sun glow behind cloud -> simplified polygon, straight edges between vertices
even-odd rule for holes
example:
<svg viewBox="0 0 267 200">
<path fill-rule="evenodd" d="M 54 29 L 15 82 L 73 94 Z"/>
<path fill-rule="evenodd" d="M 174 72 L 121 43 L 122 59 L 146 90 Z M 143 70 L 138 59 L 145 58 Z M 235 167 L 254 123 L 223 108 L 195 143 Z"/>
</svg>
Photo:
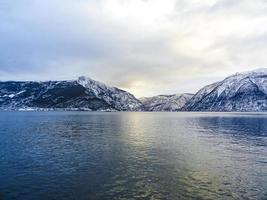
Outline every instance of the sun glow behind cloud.
<svg viewBox="0 0 267 200">
<path fill-rule="evenodd" d="M 267 40 L 267 2 L 263 0 L 167 0 L 81 0 L 77 1 L 67 0 L 29 0 L 13 1 L 3 0 L 0 4 L 0 79 L 33 79 L 37 80 L 58 79 L 73 79 L 80 75 L 85 75 L 118 87 L 128 90 L 138 96 L 147 96 L 164 93 L 196 92 L 201 86 L 221 79 L 225 76 L 239 71 L 243 71 L 266 66 Z"/>
</svg>

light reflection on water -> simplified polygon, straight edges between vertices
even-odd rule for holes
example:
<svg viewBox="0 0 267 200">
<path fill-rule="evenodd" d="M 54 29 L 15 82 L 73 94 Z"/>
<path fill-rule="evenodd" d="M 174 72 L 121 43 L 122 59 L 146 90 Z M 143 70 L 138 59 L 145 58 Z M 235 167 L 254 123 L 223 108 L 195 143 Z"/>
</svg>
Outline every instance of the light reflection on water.
<svg viewBox="0 0 267 200">
<path fill-rule="evenodd" d="M 267 115 L 214 113 L 103 113 L 69 112 L 1 112 L 0 117 L 0 199 L 125 199 L 267 199 Z"/>
</svg>

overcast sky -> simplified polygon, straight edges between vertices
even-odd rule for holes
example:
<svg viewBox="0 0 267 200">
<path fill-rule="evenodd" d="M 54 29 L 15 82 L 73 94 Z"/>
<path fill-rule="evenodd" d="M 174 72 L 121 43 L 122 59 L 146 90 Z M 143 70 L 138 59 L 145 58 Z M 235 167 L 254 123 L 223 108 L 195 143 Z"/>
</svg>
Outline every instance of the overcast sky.
<svg viewBox="0 0 267 200">
<path fill-rule="evenodd" d="M 267 0 L 0 0 L 0 80 L 51 80 L 74 79 L 80 75 L 84 75 L 111 85 L 125 89 L 137 96 L 149 96 L 157 94 L 167 94 L 187 92 L 195 92 L 203 86 L 223 78 L 233 73 L 267 66 Z"/>
</svg>

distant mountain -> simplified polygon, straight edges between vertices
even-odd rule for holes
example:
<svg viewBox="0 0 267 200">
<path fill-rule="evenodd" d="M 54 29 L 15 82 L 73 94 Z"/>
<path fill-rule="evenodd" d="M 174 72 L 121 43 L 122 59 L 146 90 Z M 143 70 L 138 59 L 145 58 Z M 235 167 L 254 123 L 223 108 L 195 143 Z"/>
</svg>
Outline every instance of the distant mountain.
<svg viewBox="0 0 267 200">
<path fill-rule="evenodd" d="M 109 111 L 143 111 L 143 104 L 131 94 L 127 92 L 114 87 L 109 87 L 104 84 L 85 77 L 80 77 L 78 80 L 66 81 L 28 82 L 20 82 L 14 81 L 0 82 L 0 109 L 9 110 L 27 110 L 31 109 L 44 110 L 54 110 L 58 109 L 63 110 L 72 110 Z"/>
<path fill-rule="evenodd" d="M 178 111 L 184 106 L 186 102 L 192 98 L 193 94 L 189 94 L 185 93 L 185 94 L 164 95 L 160 95 L 152 97 L 148 97 L 140 98 L 140 100 L 144 105 L 145 110 L 148 111 Z"/>
<path fill-rule="evenodd" d="M 192 97 L 185 105 L 182 110 L 189 111 L 230 111 L 228 112 L 237 111 L 248 112 L 267 111 L 267 68 L 242 73 L 238 73 L 228 77 L 222 81 L 214 83 L 203 88 Z"/>
</svg>

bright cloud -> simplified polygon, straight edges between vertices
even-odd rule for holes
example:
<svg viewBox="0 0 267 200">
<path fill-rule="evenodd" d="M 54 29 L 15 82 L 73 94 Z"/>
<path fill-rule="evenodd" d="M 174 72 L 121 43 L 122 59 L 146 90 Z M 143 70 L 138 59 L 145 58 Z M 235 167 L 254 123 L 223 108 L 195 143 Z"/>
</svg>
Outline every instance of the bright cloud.
<svg viewBox="0 0 267 200">
<path fill-rule="evenodd" d="M 196 92 L 201 86 L 221 79 L 225 76 L 237 72 L 267 66 L 267 2 L 263 0 L 148 0 L 24 0 L 15 1 L 2 0 L 0 6 L 0 79 L 32 79 L 36 80 L 59 79 L 73 79 L 80 75 L 85 75 L 128 90 L 138 96 L 147 96 L 164 93 Z"/>
</svg>

